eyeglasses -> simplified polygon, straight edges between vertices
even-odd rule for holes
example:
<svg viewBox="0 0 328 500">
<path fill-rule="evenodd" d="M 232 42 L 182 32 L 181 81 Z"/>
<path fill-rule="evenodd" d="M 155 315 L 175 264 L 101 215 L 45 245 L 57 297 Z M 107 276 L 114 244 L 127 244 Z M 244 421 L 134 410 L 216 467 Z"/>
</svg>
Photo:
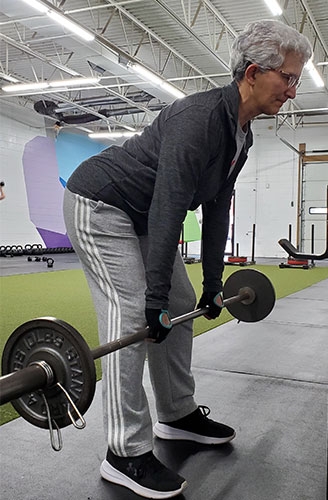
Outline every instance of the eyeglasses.
<svg viewBox="0 0 328 500">
<path fill-rule="evenodd" d="M 249 65 L 253 64 L 257 64 L 258 68 L 262 71 L 264 72 L 269 71 L 273 71 L 279 73 L 285 81 L 286 79 L 287 84 L 287 88 L 291 88 L 294 87 L 298 88 L 301 84 L 300 77 L 292 73 L 288 73 L 280 69 L 263 67 L 256 63 L 252 63 L 251 61 L 246 61 L 245 71 Z"/>
<path fill-rule="evenodd" d="M 269 71 L 273 71 L 277 72 L 286 80 L 288 89 L 289 88 L 291 88 L 295 86 L 297 88 L 301 85 L 300 77 L 299 77 L 294 74 L 285 72 L 283 70 L 271 68 L 270 67 Z"/>
</svg>

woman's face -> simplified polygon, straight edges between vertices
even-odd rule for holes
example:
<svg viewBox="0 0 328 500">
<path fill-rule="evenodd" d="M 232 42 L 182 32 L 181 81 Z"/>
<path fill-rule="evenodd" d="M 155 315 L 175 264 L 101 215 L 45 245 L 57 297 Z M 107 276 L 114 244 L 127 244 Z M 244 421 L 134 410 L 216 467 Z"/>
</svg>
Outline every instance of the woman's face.
<svg viewBox="0 0 328 500">
<path fill-rule="evenodd" d="M 280 109 L 283 104 L 289 99 L 294 99 L 296 95 L 296 91 L 299 79 L 300 79 L 304 64 L 300 55 L 294 52 L 290 52 L 286 54 L 284 62 L 280 67 L 275 69 L 262 71 L 259 68 L 254 77 L 253 91 L 254 103 L 258 108 L 258 114 L 263 113 L 269 115 L 275 115 Z M 291 82 L 294 85 L 290 86 Z"/>
</svg>

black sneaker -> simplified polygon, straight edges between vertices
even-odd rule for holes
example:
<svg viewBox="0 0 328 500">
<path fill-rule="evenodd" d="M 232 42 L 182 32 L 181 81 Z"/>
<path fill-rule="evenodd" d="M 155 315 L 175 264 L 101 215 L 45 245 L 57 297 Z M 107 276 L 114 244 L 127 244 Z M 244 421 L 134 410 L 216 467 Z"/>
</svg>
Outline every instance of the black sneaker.
<svg viewBox="0 0 328 500">
<path fill-rule="evenodd" d="M 176 421 L 170 422 L 169 423 L 157 422 L 153 429 L 156 436 L 163 439 L 174 440 L 188 440 L 204 444 L 222 444 L 230 441 L 236 436 L 234 429 L 231 428 L 225 425 L 214 421 L 208 418 L 210 410 L 207 406 L 199 406 L 194 412 Z"/>
<path fill-rule="evenodd" d="M 102 478 L 106 480 L 126 487 L 141 496 L 153 499 L 164 499 L 173 497 L 181 493 L 187 485 L 186 481 L 180 476 L 167 468 L 155 457 L 151 451 L 140 456 L 128 457 L 118 457 L 108 450 L 106 458 L 102 463 L 100 470 Z"/>
</svg>

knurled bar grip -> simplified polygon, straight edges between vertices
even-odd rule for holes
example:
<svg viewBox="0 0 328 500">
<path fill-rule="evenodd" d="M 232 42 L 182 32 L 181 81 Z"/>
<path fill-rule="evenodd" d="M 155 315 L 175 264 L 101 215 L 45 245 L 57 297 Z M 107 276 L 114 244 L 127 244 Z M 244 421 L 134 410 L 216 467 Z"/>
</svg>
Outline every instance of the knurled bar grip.
<svg viewBox="0 0 328 500">
<path fill-rule="evenodd" d="M 0 405 L 7 403 L 28 393 L 45 387 L 51 384 L 50 380 L 55 380 L 55 373 L 53 367 L 41 359 L 40 363 L 32 364 L 27 367 L 4 376 L 0 377 Z M 92 358 L 97 359 L 108 354 L 142 340 L 148 337 L 149 331 L 148 325 L 146 328 L 135 333 L 100 346 L 91 351 Z M 203 315 L 208 311 L 208 307 L 197 309 L 177 317 L 171 320 L 172 327 L 188 320 L 194 319 Z M 252 298 L 251 289 L 245 288 L 237 295 L 223 300 L 223 307 Z"/>
<path fill-rule="evenodd" d="M 148 325 L 146 328 L 135 333 L 100 346 L 92 350 L 91 352 L 93 359 L 97 359 L 122 348 L 130 345 L 139 341 L 143 340 L 148 337 L 149 331 Z M 198 317 L 206 313 L 208 309 L 203 307 L 202 309 L 198 309 L 172 319 L 171 320 L 172 326 L 176 325 L 185 321 L 193 319 Z"/>
</svg>

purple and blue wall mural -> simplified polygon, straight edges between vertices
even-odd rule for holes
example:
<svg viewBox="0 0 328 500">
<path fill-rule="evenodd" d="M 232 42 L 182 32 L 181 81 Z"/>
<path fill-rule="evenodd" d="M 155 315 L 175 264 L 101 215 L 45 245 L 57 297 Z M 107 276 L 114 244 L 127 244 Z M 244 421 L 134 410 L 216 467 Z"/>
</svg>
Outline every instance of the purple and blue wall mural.
<svg viewBox="0 0 328 500">
<path fill-rule="evenodd" d="M 70 247 L 70 242 L 67 236 L 63 218 L 62 209 L 64 190 L 67 180 L 76 167 L 85 159 L 105 149 L 105 145 L 92 141 L 88 138 L 70 133 L 62 133 L 54 140 L 46 137 L 38 136 L 28 142 L 25 146 L 22 160 L 30 218 L 44 242 L 45 248 Z"/>
</svg>

